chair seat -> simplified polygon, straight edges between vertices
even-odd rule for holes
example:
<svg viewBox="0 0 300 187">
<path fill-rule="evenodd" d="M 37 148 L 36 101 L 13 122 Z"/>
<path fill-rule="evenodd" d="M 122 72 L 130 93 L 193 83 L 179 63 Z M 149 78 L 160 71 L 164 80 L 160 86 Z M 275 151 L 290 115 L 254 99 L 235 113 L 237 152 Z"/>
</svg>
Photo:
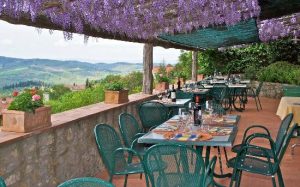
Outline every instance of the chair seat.
<svg viewBox="0 0 300 187">
<path fill-rule="evenodd" d="M 203 186 L 201 185 L 203 181 L 202 176 L 199 175 L 201 174 L 191 174 L 173 173 L 165 173 L 167 174 L 158 177 L 156 184 L 157 187 L 162 187 L 166 186 L 171 187 L 190 187 Z M 210 186 L 208 185 L 212 183 L 212 179 L 211 178 L 207 179 L 205 187 L 206 186 Z"/>
<path fill-rule="evenodd" d="M 129 164 L 125 165 L 127 166 L 122 166 L 120 167 L 116 166 L 116 171 L 115 171 L 116 173 L 114 174 L 120 175 L 131 174 L 140 173 L 144 173 L 144 170 L 141 163 L 133 163 Z"/>
<path fill-rule="evenodd" d="M 263 160 L 253 157 L 246 156 L 245 159 L 241 160 L 238 164 L 237 162 L 237 169 L 242 169 L 240 170 L 247 171 L 253 173 L 260 174 L 268 176 L 274 175 L 274 171 L 271 170 L 267 161 Z M 236 158 L 233 158 L 228 161 L 228 167 L 230 167 L 234 168 L 235 166 L 235 164 Z M 271 163 L 272 167 L 273 169 L 274 167 L 274 163 Z"/>
<path fill-rule="evenodd" d="M 255 156 L 263 157 L 267 157 L 267 155 L 265 155 L 265 153 L 261 150 L 262 147 L 259 148 L 261 149 L 255 149 L 257 148 L 252 147 L 250 148 L 248 148 L 247 153 L 247 154 Z M 232 147 L 232 152 L 238 153 L 241 150 L 242 144 L 239 144 Z M 274 155 L 271 149 L 265 148 L 263 149 L 268 152 L 269 156 L 272 158 L 274 158 Z"/>
</svg>

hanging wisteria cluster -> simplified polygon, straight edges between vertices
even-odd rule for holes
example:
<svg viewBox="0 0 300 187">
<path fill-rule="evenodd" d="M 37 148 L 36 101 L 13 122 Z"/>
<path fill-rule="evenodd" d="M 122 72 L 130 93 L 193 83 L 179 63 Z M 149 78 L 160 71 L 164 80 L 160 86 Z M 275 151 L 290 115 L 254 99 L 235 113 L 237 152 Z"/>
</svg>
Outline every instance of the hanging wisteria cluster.
<svg viewBox="0 0 300 187">
<path fill-rule="evenodd" d="M 260 10 L 257 0 L 163 0 L 0 0 L 0 16 L 3 14 L 16 18 L 28 14 L 31 18 L 33 22 L 40 16 L 45 16 L 53 23 L 61 27 L 65 30 L 73 29 L 78 33 L 83 33 L 85 27 L 87 26 L 98 31 L 106 31 L 112 34 L 118 34 L 123 35 L 129 38 L 133 38 L 150 39 L 157 36 L 162 33 L 167 33 L 171 34 L 178 33 L 187 33 L 196 28 L 205 27 L 222 24 L 232 25 L 249 18 L 259 16 Z M 67 37 L 72 37 L 67 34 Z"/>
<path fill-rule="evenodd" d="M 265 42 L 273 40 L 277 40 L 277 39 L 289 36 L 300 37 L 300 31 L 299 24 L 296 23 L 300 23 L 300 13 L 296 13 L 289 18 L 284 18 L 265 20 L 261 22 L 261 25 L 259 30 L 259 34 L 260 40 Z"/>
</svg>

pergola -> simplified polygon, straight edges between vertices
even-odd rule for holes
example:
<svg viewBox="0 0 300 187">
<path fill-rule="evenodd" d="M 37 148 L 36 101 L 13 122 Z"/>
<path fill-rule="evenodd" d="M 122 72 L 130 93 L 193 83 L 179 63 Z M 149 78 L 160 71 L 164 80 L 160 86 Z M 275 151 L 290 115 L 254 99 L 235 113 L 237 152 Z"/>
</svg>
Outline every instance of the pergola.
<svg viewBox="0 0 300 187">
<path fill-rule="evenodd" d="M 249 43 L 260 42 L 265 42 L 288 36 L 300 37 L 300 0 L 294 0 L 59 0 L 58 0 L 0 0 L 0 19 L 13 24 L 19 24 L 54 30 L 59 30 L 64 31 L 64 35 L 66 39 L 72 39 L 72 33 L 83 34 L 86 38 L 91 37 L 98 37 L 133 42 L 145 43 L 143 58 L 144 69 L 143 92 L 150 94 L 152 93 L 153 78 L 152 74 L 153 62 L 153 46 L 161 46 L 167 48 L 174 48 L 194 51 L 193 58 L 193 69 L 192 76 L 195 81 L 196 77 L 197 51 L 204 50 L 208 48 L 217 48 Z"/>
</svg>

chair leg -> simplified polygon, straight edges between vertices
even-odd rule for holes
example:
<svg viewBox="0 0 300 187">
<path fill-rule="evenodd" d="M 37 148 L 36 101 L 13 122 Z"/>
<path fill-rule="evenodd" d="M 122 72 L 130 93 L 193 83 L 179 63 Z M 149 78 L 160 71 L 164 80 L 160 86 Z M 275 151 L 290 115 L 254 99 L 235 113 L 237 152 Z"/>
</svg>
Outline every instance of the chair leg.
<svg viewBox="0 0 300 187">
<path fill-rule="evenodd" d="M 276 187 L 276 182 L 274 174 L 271 178 L 272 178 L 273 187 Z"/>
<path fill-rule="evenodd" d="M 140 179 L 142 179 L 142 172 L 140 175 Z"/>
<path fill-rule="evenodd" d="M 257 96 L 260 107 L 261 111 L 262 109 L 262 108 L 259 96 Z"/>
<path fill-rule="evenodd" d="M 112 183 L 113 177 L 114 176 L 110 174 L 109 178 L 109 182 Z"/>
<path fill-rule="evenodd" d="M 177 171 L 180 172 L 180 162 L 178 160 L 177 156 L 175 154 L 174 156 L 177 168 Z"/>
<path fill-rule="evenodd" d="M 256 97 L 254 97 L 257 109 L 258 112 L 259 110 L 258 105 Z"/>
<path fill-rule="evenodd" d="M 125 175 L 124 187 L 128 186 L 127 185 L 128 174 Z"/>
<path fill-rule="evenodd" d="M 279 185 L 280 187 L 284 187 L 284 180 L 283 180 L 281 171 L 280 167 L 279 167 L 277 172 Z"/>
<path fill-rule="evenodd" d="M 229 187 L 232 187 L 233 185 L 233 183 L 237 182 L 236 181 L 236 177 L 238 170 L 234 168 L 233 171 L 233 172 L 230 183 Z M 235 181 L 236 182 L 234 182 L 234 181 Z"/>
<path fill-rule="evenodd" d="M 239 171 L 236 183 L 236 186 L 239 187 L 240 185 L 241 180 L 242 176 L 242 171 Z"/>
<path fill-rule="evenodd" d="M 217 148 L 218 152 L 218 157 L 220 168 L 221 175 L 223 175 L 223 167 L 222 166 L 221 153 L 219 145 Z"/>
</svg>

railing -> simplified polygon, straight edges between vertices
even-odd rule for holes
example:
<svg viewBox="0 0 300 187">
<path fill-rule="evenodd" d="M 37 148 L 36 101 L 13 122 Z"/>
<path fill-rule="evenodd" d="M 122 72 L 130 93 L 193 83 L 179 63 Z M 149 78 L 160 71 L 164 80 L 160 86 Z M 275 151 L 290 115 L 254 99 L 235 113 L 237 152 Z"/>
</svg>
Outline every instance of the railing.
<svg viewBox="0 0 300 187">
<path fill-rule="evenodd" d="M 54 186 L 70 178 L 88 176 L 92 176 L 104 169 L 101 159 L 97 149 L 94 137 L 93 130 L 96 124 L 105 123 L 112 125 L 118 132 L 118 115 L 123 112 L 129 112 L 138 118 L 137 110 L 137 105 L 145 101 L 153 99 L 156 96 L 141 94 L 129 95 L 129 102 L 124 104 L 117 105 L 100 103 L 68 111 L 56 114 L 51 116 L 52 126 L 48 128 L 28 133 L 0 132 L 0 176 L 4 177 L 7 185 L 16 186 L 29 186 L 27 187 L 38 186 L 49 187 Z"/>
</svg>

